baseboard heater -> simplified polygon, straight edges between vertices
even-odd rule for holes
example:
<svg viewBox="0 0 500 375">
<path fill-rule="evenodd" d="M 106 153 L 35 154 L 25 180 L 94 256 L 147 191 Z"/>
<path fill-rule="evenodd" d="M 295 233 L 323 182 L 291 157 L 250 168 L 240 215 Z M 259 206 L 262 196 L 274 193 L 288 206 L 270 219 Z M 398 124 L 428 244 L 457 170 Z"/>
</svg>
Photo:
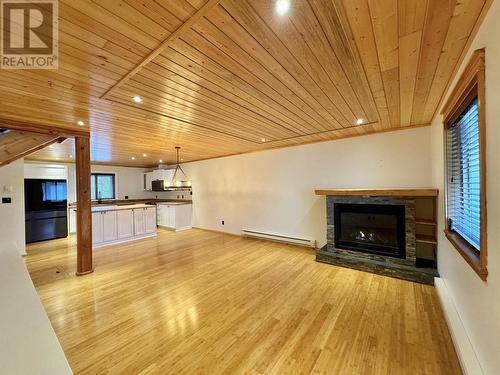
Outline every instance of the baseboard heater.
<svg viewBox="0 0 500 375">
<path fill-rule="evenodd" d="M 248 230 L 242 230 L 242 235 L 246 237 L 250 237 L 254 238 L 274 241 L 281 242 L 289 244 L 304 246 L 314 248 L 316 248 L 316 240 L 305 239 L 287 236 L 268 233 L 254 231 Z"/>
</svg>

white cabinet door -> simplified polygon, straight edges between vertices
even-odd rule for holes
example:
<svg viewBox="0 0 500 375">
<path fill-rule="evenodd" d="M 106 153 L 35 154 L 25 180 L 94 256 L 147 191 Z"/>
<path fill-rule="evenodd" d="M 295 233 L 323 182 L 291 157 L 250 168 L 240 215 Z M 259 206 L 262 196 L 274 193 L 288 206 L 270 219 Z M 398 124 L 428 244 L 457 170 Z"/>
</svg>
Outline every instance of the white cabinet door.
<svg viewBox="0 0 500 375">
<path fill-rule="evenodd" d="M 117 225 L 118 237 L 119 239 L 123 238 L 134 237 L 134 215 L 132 210 L 122 210 L 117 212 Z"/>
<path fill-rule="evenodd" d="M 188 229 L 191 228 L 192 224 L 192 206 L 191 204 L 187 204 L 185 205 L 180 205 L 176 207 L 175 222 L 175 228 L 178 230 Z"/>
<path fill-rule="evenodd" d="M 170 206 L 168 206 L 168 224 L 167 226 L 171 228 L 175 228 L 175 224 L 176 206 L 174 205 Z"/>
<path fill-rule="evenodd" d="M 156 207 L 157 221 L 158 225 L 161 225 L 161 219 L 162 205 L 157 205 Z"/>
<path fill-rule="evenodd" d="M 165 170 L 162 169 L 152 170 L 152 180 L 164 180 L 164 174 Z"/>
<path fill-rule="evenodd" d="M 157 219 L 158 225 L 162 226 L 166 225 L 164 223 L 164 215 L 165 209 L 164 205 L 158 204 L 157 207 Z"/>
<path fill-rule="evenodd" d="M 128 238 L 134 236 L 134 216 L 132 210 L 118 210 L 117 213 L 117 235 L 118 239 Z"/>
<path fill-rule="evenodd" d="M 170 222 L 169 218 L 170 218 L 169 214 L 170 206 L 164 204 L 160 204 L 157 206 L 158 214 L 157 213 L 158 221 L 158 225 L 165 227 L 170 227 Z"/>
<path fill-rule="evenodd" d="M 103 230 L 102 213 L 100 212 L 94 212 L 96 213 L 92 213 L 92 243 L 97 244 L 103 242 Z"/>
<path fill-rule="evenodd" d="M 148 233 L 152 233 L 156 232 L 157 227 L 156 226 L 156 221 L 157 217 L 156 213 L 156 209 L 155 207 L 145 208 L 145 232 Z"/>
<path fill-rule="evenodd" d="M 153 174 L 152 172 L 148 172 L 147 174 L 146 172 L 146 190 L 150 191 L 152 190 L 152 186 Z"/>
<path fill-rule="evenodd" d="M 138 209 L 134 209 L 133 211 L 134 219 L 134 235 L 141 235 L 145 233 L 145 211 L 142 207 Z"/>
<path fill-rule="evenodd" d="M 165 206 L 165 210 L 163 214 L 163 222 L 164 222 L 166 227 L 171 227 L 172 225 L 172 220 L 171 218 L 172 216 L 170 212 L 171 212 L 171 206 Z"/>
<path fill-rule="evenodd" d="M 114 241 L 118 239 L 117 231 L 117 215 L 116 211 L 107 211 L 103 213 L 102 217 L 103 225 L 103 242 Z"/>
<path fill-rule="evenodd" d="M 76 217 L 76 213 L 74 209 L 75 208 L 70 208 L 69 211 L 68 219 L 69 229 L 69 233 L 76 233 L 77 229 Z"/>
</svg>

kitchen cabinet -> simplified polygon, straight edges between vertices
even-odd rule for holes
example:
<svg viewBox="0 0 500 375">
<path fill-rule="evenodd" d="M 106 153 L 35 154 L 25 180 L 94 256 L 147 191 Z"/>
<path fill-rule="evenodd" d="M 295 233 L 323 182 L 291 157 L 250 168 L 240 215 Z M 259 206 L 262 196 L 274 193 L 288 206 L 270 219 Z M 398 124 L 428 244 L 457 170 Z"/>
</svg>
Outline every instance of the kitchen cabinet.
<svg viewBox="0 0 500 375">
<path fill-rule="evenodd" d="M 132 210 L 121 210 L 117 212 L 117 235 L 118 239 L 130 238 L 134 236 L 134 219 Z"/>
<path fill-rule="evenodd" d="M 94 248 L 120 242 L 123 242 L 156 235 L 156 207 L 144 205 L 129 205 L 125 206 L 120 206 L 98 207 L 93 208 L 92 219 L 92 232 Z"/>
<path fill-rule="evenodd" d="M 155 206 L 150 208 L 146 208 L 145 211 L 145 233 L 151 233 L 156 232 L 157 226 L 157 218 Z"/>
<path fill-rule="evenodd" d="M 69 234 L 77 233 L 76 232 L 77 226 L 76 214 L 76 210 L 75 212 L 74 208 L 69 208 L 68 211 L 68 224 Z"/>
<path fill-rule="evenodd" d="M 157 218 L 159 226 L 169 228 L 178 231 L 182 230 L 191 229 L 192 225 L 191 223 L 192 217 L 192 205 L 190 204 L 161 203 L 157 205 Z"/>
<path fill-rule="evenodd" d="M 103 242 L 103 233 L 102 212 L 96 212 L 92 213 L 92 240 L 93 244 L 99 243 Z"/>
<path fill-rule="evenodd" d="M 141 185 L 143 186 L 143 190 L 152 191 L 152 181 L 159 180 L 163 180 L 168 182 L 172 181 L 175 170 L 173 169 L 157 169 L 147 173 L 143 173 L 141 177 L 142 178 Z"/>
<path fill-rule="evenodd" d="M 117 240 L 118 236 L 117 235 L 117 215 L 116 211 L 106 211 L 102 213 L 103 238 L 103 242 L 107 242 Z"/>
<path fill-rule="evenodd" d="M 157 216 L 155 207 L 151 207 L 149 208 L 141 208 L 133 210 L 134 218 L 134 234 L 135 236 L 152 233 L 156 232 L 156 216 Z"/>
<path fill-rule="evenodd" d="M 145 221 L 144 208 L 133 209 L 134 225 L 134 235 L 136 236 L 141 235 L 145 233 Z"/>
<path fill-rule="evenodd" d="M 115 211 L 102 211 L 98 212 L 92 212 L 92 240 L 94 244 L 106 242 L 114 241 L 118 239 L 117 228 L 117 215 Z"/>
<path fill-rule="evenodd" d="M 145 183 L 144 190 L 150 191 L 152 190 L 153 172 L 148 172 L 144 174 L 144 179 Z"/>
</svg>

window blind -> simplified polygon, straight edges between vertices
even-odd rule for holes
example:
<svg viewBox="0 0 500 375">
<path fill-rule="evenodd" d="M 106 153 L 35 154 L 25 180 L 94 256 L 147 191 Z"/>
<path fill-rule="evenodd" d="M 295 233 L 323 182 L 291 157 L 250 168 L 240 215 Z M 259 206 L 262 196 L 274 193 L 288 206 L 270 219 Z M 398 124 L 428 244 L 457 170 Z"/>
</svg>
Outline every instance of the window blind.
<svg viewBox="0 0 500 375">
<path fill-rule="evenodd" d="M 480 247 L 480 167 L 479 134 L 478 101 L 476 97 L 446 132 L 447 152 L 447 213 L 449 229 L 456 232 L 479 251 Z"/>
</svg>

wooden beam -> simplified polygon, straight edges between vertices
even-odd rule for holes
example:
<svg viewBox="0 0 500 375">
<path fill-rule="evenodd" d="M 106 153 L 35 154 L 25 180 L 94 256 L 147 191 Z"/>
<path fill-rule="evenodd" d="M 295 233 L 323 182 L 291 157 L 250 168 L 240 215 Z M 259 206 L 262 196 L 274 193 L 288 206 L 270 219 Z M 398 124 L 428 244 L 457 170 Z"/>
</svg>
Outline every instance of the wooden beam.
<svg viewBox="0 0 500 375">
<path fill-rule="evenodd" d="M 148 55 L 136 66 L 109 89 L 101 96 L 101 99 L 106 99 L 112 92 L 114 90 L 124 84 L 139 72 L 142 68 L 153 60 L 165 50 L 174 42 L 178 39 L 196 23 L 199 19 L 203 17 L 213 8 L 218 5 L 221 0 L 209 0 L 191 17 L 171 34 L 154 50 Z"/>
<path fill-rule="evenodd" d="M 0 128 L 4 128 L 13 130 L 30 132 L 40 134 L 53 135 L 61 137 L 69 138 L 73 137 L 90 138 L 90 132 L 88 128 L 76 129 L 67 128 L 59 126 L 48 124 L 38 124 L 22 122 L 9 119 L 0 118 Z"/>
<path fill-rule="evenodd" d="M 90 138 L 75 137 L 76 163 L 76 186 L 78 207 L 77 208 L 77 269 L 76 276 L 84 275 L 93 272 L 92 255 L 92 224 L 91 201 L 91 189 L 90 142 Z"/>
<path fill-rule="evenodd" d="M 433 197 L 438 196 L 438 189 L 430 188 L 417 188 L 413 189 L 409 188 L 401 188 L 397 189 L 389 188 L 375 188 L 373 189 L 321 189 L 315 190 L 315 195 L 340 196 L 402 196 L 425 197 Z"/>
<path fill-rule="evenodd" d="M 4 166 L 29 155 L 52 144 L 65 139 L 58 137 L 49 137 L 37 135 L 28 134 L 24 132 L 19 132 L 13 135 L 15 136 L 9 138 L 14 138 L 14 144 L 6 145 L 0 142 L 0 166 Z M 37 139 L 38 136 L 42 139 Z"/>
</svg>

